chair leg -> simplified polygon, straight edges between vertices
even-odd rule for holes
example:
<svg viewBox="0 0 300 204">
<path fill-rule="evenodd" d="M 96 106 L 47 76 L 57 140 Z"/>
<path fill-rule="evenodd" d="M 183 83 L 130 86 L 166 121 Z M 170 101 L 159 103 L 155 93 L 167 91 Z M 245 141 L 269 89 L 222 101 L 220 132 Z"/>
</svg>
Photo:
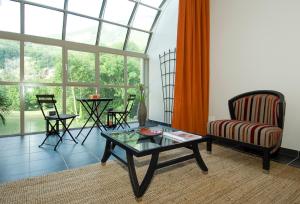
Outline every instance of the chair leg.
<svg viewBox="0 0 300 204">
<path fill-rule="evenodd" d="M 62 136 L 59 135 L 59 133 L 56 135 L 60 138 L 56 144 L 54 148 L 54 150 L 55 152 L 57 148 L 60 143 L 61 141 L 62 143 Z"/>
<path fill-rule="evenodd" d="M 48 134 L 46 134 L 46 136 L 42 143 L 38 146 L 41 147 L 42 147 L 42 146 L 46 141 L 50 135 Z"/>
<path fill-rule="evenodd" d="M 38 146 L 40 147 L 44 146 L 43 145 L 51 134 L 49 133 L 55 131 L 55 126 L 51 124 L 51 122 L 47 120 L 47 124 L 46 123 L 47 127 L 45 128 L 47 128 L 46 132 L 46 136 L 42 143 Z M 51 129 L 49 132 L 49 126 L 48 125 L 50 125 Z"/>
<path fill-rule="evenodd" d="M 122 124 L 122 120 L 121 122 L 122 117 L 120 116 L 119 120 L 117 117 L 117 114 L 115 114 L 116 128 L 118 131 L 119 127 L 122 127 L 124 129 L 123 125 Z"/>
<path fill-rule="evenodd" d="M 77 144 L 78 143 L 74 138 L 69 130 L 69 128 L 74 119 L 73 117 L 72 119 L 66 127 L 66 125 L 62 120 L 61 122 L 65 130 L 61 137 L 62 140 L 62 137 L 66 134 L 64 133 L 68 132 L 73 141 Z"/>
<path fill-rule="evenodd" d="M 212 150 L 212 137 L 208 135 L 207 136 L 207 147 L 206 145 L 207 152 L 210 152 L 211 154 Z"/>
<path fill-rule="evenodd" d="M 119 118 L 120 124 L 124 123 L 124 128 L 122 125 L 123 130 L 125 128 L 125 124 L 128 128 L 130 128 L 129 124 L 126 122 L 126 118 L 127 114 L 126 113 L 122 113 L 121 115 L 120 113 L 120 120 Z"/>
<path fill-rule="evenodd" d="M 270 168 L 270 149 L 266 148 L 264 148 L 263 153 L 263 169 L 268 171 Z"/>
</svg>

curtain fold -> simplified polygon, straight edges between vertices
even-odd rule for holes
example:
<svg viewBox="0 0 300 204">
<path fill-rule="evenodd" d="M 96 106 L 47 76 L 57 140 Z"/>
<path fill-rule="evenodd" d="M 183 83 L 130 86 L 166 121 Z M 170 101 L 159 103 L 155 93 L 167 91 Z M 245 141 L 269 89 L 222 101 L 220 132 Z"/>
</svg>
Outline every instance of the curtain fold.
<svg viewBox="0 0 300 204">
<path fill-rule="evenodd" d="M 176 65 L 176 70 L 174 104 L 172 127 L 191 132 L 203 135 L 206 135 L 206 125 L 208 120 L 209 98 L 209 46 L 210 42 L 209 7 L 209 0 L 179 0 L 179 12 L 178 19 L 177 42 Z"/>
</svg>

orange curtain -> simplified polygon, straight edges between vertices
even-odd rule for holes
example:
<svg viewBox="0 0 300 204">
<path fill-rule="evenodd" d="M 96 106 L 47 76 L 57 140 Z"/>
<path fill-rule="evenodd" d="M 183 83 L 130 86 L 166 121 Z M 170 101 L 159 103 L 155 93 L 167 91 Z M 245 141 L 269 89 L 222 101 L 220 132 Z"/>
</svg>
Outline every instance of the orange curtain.
<svg viewBox="0 0 300 204">
<path fill-rule="evenodd" d="M 209 32 L 210 28 L 209 21 L 209 0 L 179 0 L 179 14 L 178 18 L 176 70 L 174 105 L 173 119 L 172 126 L 179 129 L 203 135 L 206 135 L 206 127 L 208 119 L 209 99 Z"/>
</svg>

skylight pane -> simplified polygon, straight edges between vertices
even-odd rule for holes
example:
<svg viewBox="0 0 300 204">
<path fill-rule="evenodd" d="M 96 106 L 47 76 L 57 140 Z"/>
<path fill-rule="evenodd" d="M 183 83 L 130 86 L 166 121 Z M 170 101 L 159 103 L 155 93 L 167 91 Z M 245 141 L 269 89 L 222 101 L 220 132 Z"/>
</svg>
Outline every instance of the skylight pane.
<svg viewBox="0 0 300 204">
<path fill-rule="evenodd" d="M 86 1 L 74 0 L 69 0 L 68 3 L 68 10 L 74 12 L 82 14 L 89 16 L 95 17 L 99 17 L 101 7 L 102 3 L 103 0 L 90 0 Z"/>
<path fill-rule="evenodd" d="M 89 44 L 95 44 L 99 22 L 98 21 L 73 15 L 68 15 L 67 18 L 66 40 L 71 41 Z"/>
<path fill-rule="evenodd" d="M 105 23 L 103 23 L 102 26 L 100 38 L 100 46 L 102 46 L 119 49 L 123 49 L 123 47 L 127 31 L 127 28 L 122 27 L 111 24 Z"/>
<path fill-rule="evenodd" d="M 25 32 L 26 34 L 39 36 L 60 39 L 62 34 L 63 18 L 63 13 L 61 12 L 51 10 L 34 6 L 29 5 L 25 5 Z"/>
<path fill-rule="evenodd" d="M 36 3 L 49 6 L 58 8 L 63 9 L 64 7 L 64 0 L 30 0 L 28 1 Z"/>
<path fill-rule="evenodd" d="M 145 51 L 147 44 L 149 36 L 149 34 L 147 33 L 142 32 L 133 30 L 131 30 L 130 35 L 128 42 L 127 48 L 126 50 L 137 52 L 139 52 L 143 53 Z"/>
<path fill-rule="evenodd" d="M 127 25 L 131 14 L 135 3 L 127 0 L 111 0 L 107 1 L 104 15 L 104 19 L 110 21 L 118 23 Z"/>
<path fill-rule="evenodd" d="M 140 5 L 137 9 L 137 12 L 134 19 L 133 23 L 133 27 L 146 30 L 150 30 L 151 27 L 154 21 L 155 17 L 157 13 L 157 11 L 151 8 Z"/>
<path fill-rule="evenodd" d="M 9 1 L 2 1 L 0 0 L 0 30 L 3 31 L 13 32 L 20 33 L 20 3 Z"/>
<path fill-rule="evenodd" d="M 162 1 L 163 0 L 141 0 L 142 3 L 155 7 L 157 7 L 157 9 L 160 5 Z"/>
</svg>

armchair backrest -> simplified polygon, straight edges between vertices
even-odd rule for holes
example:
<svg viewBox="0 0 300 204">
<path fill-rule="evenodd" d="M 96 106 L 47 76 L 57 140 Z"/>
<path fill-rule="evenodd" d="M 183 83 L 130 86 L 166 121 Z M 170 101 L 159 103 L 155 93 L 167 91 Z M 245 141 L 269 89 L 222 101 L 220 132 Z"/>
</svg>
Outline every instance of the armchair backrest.
<svg viewBox="0 0 300 204">
<path fill-rule="evenodd" d="M 261 123 L 275 126 L 283 128 L 284 124 L 285 106 L 285 102 L 284 95 L 280 92 L 268 90 L 261 90 L 255 91 L 245 93 L 232 98 L 228 102 L 231 119 L 245 121 Z"/>
</svg>

